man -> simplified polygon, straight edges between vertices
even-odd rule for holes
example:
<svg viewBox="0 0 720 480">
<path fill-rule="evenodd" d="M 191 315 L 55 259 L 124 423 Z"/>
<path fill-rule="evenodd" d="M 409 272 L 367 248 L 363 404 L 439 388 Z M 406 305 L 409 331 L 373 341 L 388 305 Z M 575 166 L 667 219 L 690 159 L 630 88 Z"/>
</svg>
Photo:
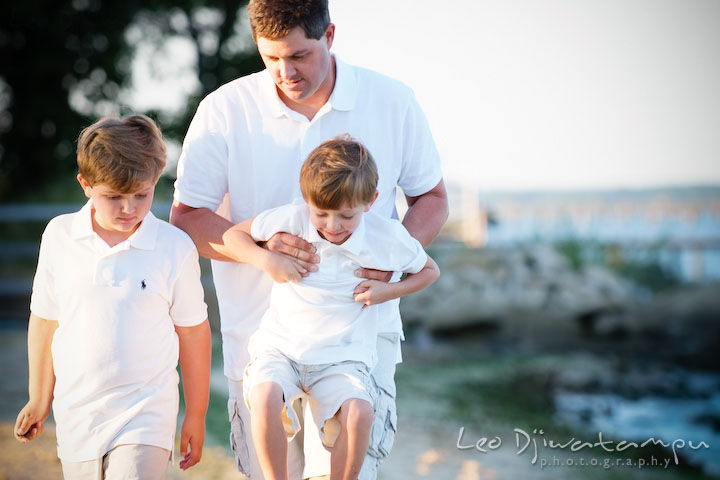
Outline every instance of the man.
<svg viewBox="0 0 720 480">
<path fill-rule="evenodd" d="M 232 425 L 231 441 L 241 470 L 249 474 L 253 480 L 261 476 L 250 438 L 249 415 L 242 399 L 242 374 L 248 361 L 247 344 L 268 304 L 272 279 L 253 267 L 238 263 L 233 251 L 223 243 L 223 234 L 233 225 L 266 210 L 300 197 L 299 172 L 303 160 L 316 145 L 346 132 L 362 141 L 376 159 L 379 171 L 378 197 L 372 211 L 387 217 L 395 216 L 395 186 L 404 190 L 409 207 L 402 224 L 425 247 L 434 239 L 447 217 L 447 200 L 438 154 L 424 116 L 411 90 L 399 82 L 370 71 L 347 65 L 330 53 L 335 30 L 328 13 L 327 0 L 251 0 L 248 8 L 252 32 L 267 70 L 234 80 L 207 96 L 200 104 L 186 136 L 179 164 L 171 222 L 189 233 L 203 256 L 213 259 L 213 274 L 220 311 L 225 373 L 229 380 L 229 412 Z M 395 432 L 395 364 L 400 361 L 400 343 L 402 332 L 397 300 L 380 306 L 386 329 L 378 336 L 378 365 L 372 373 L 379 393 L 369 451 L 359 478 L 375 478 L 378 463 L 389 453 Z M 291 479 L 329 475 L 329 457 L 320 444 L 316 430 L 305 435 L 304 455 L 291 452 Z M 304 275 L 311 275 L 320 260 L 311 244 L 289 234 L 277 234 L 265 247 L 289 255 L 302 265 Z M 358 277 L 389 281 L 391 273 L 359 269 Z"/>
</svg>

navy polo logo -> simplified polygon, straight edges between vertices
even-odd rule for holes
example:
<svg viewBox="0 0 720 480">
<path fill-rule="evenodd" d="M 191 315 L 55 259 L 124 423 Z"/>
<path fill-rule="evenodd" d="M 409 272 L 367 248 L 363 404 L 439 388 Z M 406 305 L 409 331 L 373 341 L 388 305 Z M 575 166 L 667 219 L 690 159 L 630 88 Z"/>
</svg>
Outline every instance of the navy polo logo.
<svg viewBox="0 0 720 480">
<path fill-rule="evenodd" d="M 147 286 L 145 281 L 144 278 L 141 282 L 141 288 L 142 290 L 146 289 Z"/>
</svg>

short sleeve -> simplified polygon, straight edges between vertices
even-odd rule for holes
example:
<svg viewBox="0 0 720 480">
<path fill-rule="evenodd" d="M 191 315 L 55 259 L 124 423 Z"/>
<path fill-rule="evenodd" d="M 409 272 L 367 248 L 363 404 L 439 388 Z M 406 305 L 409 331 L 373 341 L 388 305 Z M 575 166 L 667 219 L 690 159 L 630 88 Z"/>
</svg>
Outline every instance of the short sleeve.
<svg viewBox="0 0 720 480">
<path fill-rule="evenodd" d="M 415 274 L 422 270 L 427 262 L 428 257 L 422 246 L 406 229 L 399 220 L 387 219 L 374 215 L 368 225 L 368 234 L 371 242 L 369 246 L 377 263 L 374 268 L 382 270 Z"/>
<path fill-rule="evenodd" d="M 401 222 L 397 221 L 393 221 L 394 229 L 394 235 L 396 242 L 392 244 L 393 250 L 393 257 L 399 260 L 398 264 L 394 271 L 399 271 L 404 273 L 415 274 L 422 270 L 427 262 L 428 255 L 418 240 L 411 236 Z"/>
<path fill-rule="evenodd" d="M 204 292 L 201 281 L 201 273 L 199 263 L 199 257 L 197 251 L 192 247 L 179 267 L 176 279 L 173 285 L 172 294 L 172 303 L 170 307 L 170 315 L 175 325 L 182 327 L 189 327 L 197 325 L 203 322 L 207 317 L 207 307 L 204 301 Z"/>
<path fill-rule="evenodd" d="M 183 143 L 182 151 L 178 163 L 174 197 L 177 201 L 194 208 L 208 208 L 214 211 L 221 204 L 225 194 L 228 190 L 228 148 L 225 137 L 226 123 L 221 110 L 215 107 L 210 96 L 201 102 L 192 120 Z"/>
<path fill-rule="evenodd" d="M 403 189 L 404 193 L 410 196 L 419 196 L 429 191 L 439 183 L 442 178 L 440 157 L 429 127 L 428 122 L 414 95 L 411 94 L 405 116 L 403 128 L 403 154 L 402 165 L 398 181 L 398 185 Z"/>
<path fill-rule="evenodd" d="M 281 232 L 285 232 L 304 237 L 307 229 L 306 227 L 309 220 L 309 216 L 305 203 L 296 203 L 285 205 L 264 211 L 255 217 L 251 226 L 251 235 L 254 240 L 259 241 L 266 241 L 275 234 Z"/>
<path fill-rule="evenodd" d="M 49 225 L 42 237 L 38 259 L 37 267 L 33 282 L 30 309 L 33 314 L 39 317 L 49 320 L 58 320 L 60 317 L 60 309 L 56 295 L 54 270 L 52 264 L 52 250 L 53 242 L 49 241 L 47 232 L 51 227 Z"/>
</svg>

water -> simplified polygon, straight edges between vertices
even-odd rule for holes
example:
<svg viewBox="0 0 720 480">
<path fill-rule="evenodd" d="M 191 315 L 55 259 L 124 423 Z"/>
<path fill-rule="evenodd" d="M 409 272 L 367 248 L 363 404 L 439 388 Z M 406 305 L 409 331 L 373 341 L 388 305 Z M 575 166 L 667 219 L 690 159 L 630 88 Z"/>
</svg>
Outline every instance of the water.
<svg viewBox="0 0 720 480">
<path fill-rule="evenodd" d="M 604 438 L 611 438 L 618 442 L 622 440 L 641 443 L 651 438 L 662 441 L 666 444 L 675 444 L 681 462 L 686 461 L 701 467 L 706 474 L 720 477 L 720 457 L 716 452 L 720 442 L 718 423 L 720 419 L 720 375 L 686 372 L 686 381 L 690 391 L 677 396 L 647 395 L 632 399 L 616 393 L 589 393 L 569 391 L 557 391 L 555 397 L 556 417 L 558 421 L 587 432 L 592 432 L 596 440 L 598 432 L 603 432 Z M 690 441 L 694 447 L 700 448 L 690 448 Z M 710 448 L 705 448 L 702 442 Z"/>
</svg>

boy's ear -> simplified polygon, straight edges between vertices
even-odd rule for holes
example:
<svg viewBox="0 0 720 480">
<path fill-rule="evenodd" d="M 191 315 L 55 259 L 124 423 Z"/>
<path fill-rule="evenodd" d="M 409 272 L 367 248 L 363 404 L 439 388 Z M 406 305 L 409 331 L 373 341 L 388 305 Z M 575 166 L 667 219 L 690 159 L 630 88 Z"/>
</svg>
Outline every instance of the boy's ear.
<svg viewBox="0 0 720 480">
<path fill-rule="evenodd" d="M 364 212 L 368 212 L 373 204 L 376 200 L 378 196 L 378 191 L 376 190 L 374 195 L 372 199 L 366 206 Z"/>
<path fill-rule="evenodd" d="M 76 178 L 80 184 L 86 197 L 89 198 L 92 196 L 92 189 L 91 185 L 87 182 L 81 174 L 78 174 Z"/>
</svg>

